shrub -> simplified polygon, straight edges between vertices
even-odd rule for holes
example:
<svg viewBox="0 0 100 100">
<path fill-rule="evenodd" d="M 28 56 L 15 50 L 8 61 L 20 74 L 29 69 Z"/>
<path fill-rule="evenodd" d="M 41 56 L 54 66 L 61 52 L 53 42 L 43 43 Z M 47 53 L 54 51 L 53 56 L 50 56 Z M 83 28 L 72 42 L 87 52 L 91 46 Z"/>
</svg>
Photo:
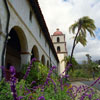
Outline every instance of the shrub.
<svg viewBox="0 0 100 100">
<path fill-rule="evenodd" d="M 38 62 L 33 62 L 30 72 L 26 80 L 27 83 L 31 83 L 33 79 L 35 82 L 36 80 L 36 85 L 43 84 L 46 79 L 48 73 L 48 69 L 46 65 L 45 67 L 42 63 Z M 28 64 L 26 65 L 24 65 L 22 71 L 23 74 L 25 74 L 28 66 L 30 65 Z"/>
<path fill-rule="evenodd" d="M 76 79 L 76 77 L 83 78 L 87 78 L 88 76 L 88 74 L 82 69 L 78 69 L 74 70 L 73 74 L 70 70 L 70 73 L 69 73 L 71 77 L 75 77 Z"/>
<path fill-rule="evenodd" d="M 25 79 L 21 79 L 18 83 L 16 80 L 15 75 L 15 70 L 13 66 L 10 67 L 11 76 L 12 76 L 10 81 L 10 85 L 9 86 L 9 82 L 5 82 L 3 79 L 0 83 L 0 94 L 3 94 L 1 95 L 0 96 L 0 100 L 22 100 L 54 100 L 73 100 L 71 99 L 75 100 L 76 99 L 77 91 L 80 93 L 81 93 L 82 89 L 86 89 L 83 91 L 85 96 L 86 92 L 86 96 L 83 97 L 86 98 L 83 100 L 88 100 L 89 96 L 90 97 L 94 100 L 100 96 L 96 94 L 95 95 L 93 89 L 89 87 L 88 89 L 87 86 L 83 86 L 86 88 L 82 88 L 82 86 L 78 87 L 73 85 L 72 87 L 68 81 L 64 80 L 69 76 L 67 75 L 60 77 L 55 73 L 55 68 L 57 67 L 53 66 L 48 72 L 48 68 L 44 66 L 43 66 L 38 62 L 36 62 L 32 64 L 31 69 L 29 69 L 28 70 L 30 72 L 26 80 Z M 33 79 L 34 77 L 30 75 L 34 75 L 34 71 L 34 70 L 37 71 L 36 75 L 35 76 L 37 82 L 37 79 L 41 81 L 41 83 L 39 82 L 35 83 L 37 84 L 32 85 L 32 83 L 34 83 Z M 81 74 L 77 69 L 76 73 L 79 73 L 74 75 L 78 76 L 78 75 L 82 76 Z M 93 86 L 96 82 L 100 80 L 100 78 L 99 78 L 90 86 Z M 16 99 L 15 96 L 13 94 L 15 93 L 16 90 Z M 87 97 L 87 93 L 89 92 L 89 94 Z M 83 98 L 81 94 L 80 96 L 82 98 Z M 91 90 L 93 91 L 89 91 L 89 89 Z M 11 90 L 13 93 L 12 95 Z M 76 89 L 76 91 L 73 90 Z M 6 96 L 4 95 L 5 93 L 6 95 Z M 32 68 L 34 69 L 33 71 Z M 27 69 L 27 67 L 25 68 Z M 29 76 L 29 80 L 28 78 Z M 97 100 L 99 100 L 98 98 Z M 44 69 L 45 68 L 47 69 Z M 14 81 L 16 82 L 13 82 Z"/>
<path fill-rule="evenodd" d="M 13 97 L 11 93 L 10 85 L 7 81 L 6 83 L 4 79 L 2 79 L 2 81 L 0 83 L 0 100 L 13 100 Z"/>
</svg>

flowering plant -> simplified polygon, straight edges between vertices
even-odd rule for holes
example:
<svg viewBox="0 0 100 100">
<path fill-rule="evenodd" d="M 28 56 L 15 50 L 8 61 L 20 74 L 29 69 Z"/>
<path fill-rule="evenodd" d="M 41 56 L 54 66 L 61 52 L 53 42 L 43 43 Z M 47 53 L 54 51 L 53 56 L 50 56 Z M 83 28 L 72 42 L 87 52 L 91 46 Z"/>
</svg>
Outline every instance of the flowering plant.
<svg viewBox="0 0 100 100">
<path fill-rule="evenodd" d="M 45 80 L 41 83 L 36 85 L 37 81 L 36 79 L 35 81 L 31 78 L 30 82 L 27 83 L 27 78 L 28 78 L 30 73 L 31 73 L 33 61 L 34 62 L 37 60 L 33 59 L 30 64 L 28 68 L 27 66 L 27 69 L 23 79 L 21 79 L 18 83 L 15 76 L 16 72 L 14 66 L 10 66 L 10 71 L 11 75 L 10 82 L 5 82 L 4 81 L 4 80 L 0 82 L 1 86 L 0 89 L 2 90 L 1 88 L 5 88 L 2 85 L 3 84 L 8 84 L 4 86 L 8 87 L 9 87 L 9 89 L 6 95 L 8 95 L 4 98 L 8 98 L 6 99 L 0 99 L 1 100 L 7 100 L 9 97 L 10 99 L 11 100 L 22 100 L 20 99 L 27 100 L 67 100 L 65 99 L 72 100 L 99 100 L 100 96 L 95 93 L 97 92 L 93 90 L 95 89 L 90 88 L 98 82 L 99 83 L 100 78 L 97 79 L 90 87 L 83 85 L 78 87 L 74 85 L 70 85 L 66 79 L 70 76 L 66 74 L 64 75 L 62 74 L 64 73 L 69 69 L 71 65 L 70 64 L 66 67 L 65 71 L 61 74 L 57 76 L 55 73 L 54 75 L 55 71 L 53 71 L 57 68 L 56 66 L 52 66 L 48 72 L 48 73 L 44 74 L 46 76 Z M 44 72 L 38 71 L 42 74 L 40 74 L 42 80 L 44 78 L 43 74 Z M 3 91 L 0 91 L 0 94 L 6 93 Z M 2 96 L 0 96 L 0 98 L 2 98 Z M 79 96 L 79 97 L 77 96 L 78 94 Z M 40 67 L 39 70 L 41 69 Z M 10 89 L 11 87 L 11 91 Z M 10 86 L 9 84 L 10 83 Z"/>
</svg>

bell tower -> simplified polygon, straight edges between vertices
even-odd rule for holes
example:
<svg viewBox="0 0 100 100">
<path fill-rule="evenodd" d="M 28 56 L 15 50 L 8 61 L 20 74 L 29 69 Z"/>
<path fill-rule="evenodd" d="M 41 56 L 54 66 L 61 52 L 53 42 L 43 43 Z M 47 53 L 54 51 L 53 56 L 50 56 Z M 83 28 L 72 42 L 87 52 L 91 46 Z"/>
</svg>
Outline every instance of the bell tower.
<svg viewBox="0 0 100 100">
<path fill-rule="evenodd" d="M 60 74 L 64 71 L 66 66 L 65 67 L 65 62 L 63 61 L 62 63 L 62 59 L 63 60 L 66 55 L 67 57 L 67 51 L 65 38 L 65 34 L 63 34 L 57 27 L 56 32 L 54 32 L 52 36 L 51 35 L 52 41 L 53 43 L 57 54 L 59 59 L 60 65 L 59 63 L 58 73 Z"/>
</svg>

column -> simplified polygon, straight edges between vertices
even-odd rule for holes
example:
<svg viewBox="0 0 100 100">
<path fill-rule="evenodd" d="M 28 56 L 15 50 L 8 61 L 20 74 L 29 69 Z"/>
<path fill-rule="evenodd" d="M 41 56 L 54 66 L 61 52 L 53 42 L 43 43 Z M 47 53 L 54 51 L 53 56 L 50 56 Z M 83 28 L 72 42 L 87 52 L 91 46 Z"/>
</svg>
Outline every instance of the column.
<svg viewBox="0 0 100 100">
<path fill-rule="evenodd" d="M 21 52 L 21 69 L 24 64 L 28 64 L 30 62 L 31 54 L 30 52 Z"/>
</svg>

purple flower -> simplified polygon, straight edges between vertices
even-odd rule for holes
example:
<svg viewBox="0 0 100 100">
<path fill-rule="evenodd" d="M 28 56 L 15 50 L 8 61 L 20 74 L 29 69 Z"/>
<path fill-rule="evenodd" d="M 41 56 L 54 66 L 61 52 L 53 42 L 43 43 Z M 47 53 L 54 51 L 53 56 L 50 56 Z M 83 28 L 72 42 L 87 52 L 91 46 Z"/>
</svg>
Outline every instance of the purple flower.
<svg viewBox="0 0 100 100">
<path fill-rule="evenodd" d="M 15 67 L 14 66 L 10 66 L 10 71 L 11 75 L 15 75 L 16 71 L 15 72 Z"/>
<path fill-rule="evenodd" d="M 22 98 L 24 97 L 20 96 L 16 99 L 19 100 L 24 99 Z"/>
<path fill-rule="evenodd" d="M 56 66 L 52 66 L 51 68 L 52 70 L 56 68 Z"/>
<path fill-rule="evenodd" d="M 15 67 L 14 66 L 10 66 L 10 71 L 11 75 L 10 82 L 11 89 L 14 99 L 15 100 L 17 100 L 17 96 L 16 87 L 16 80 L 15 75 L 14 77 L 16 70 L 15 72 Z"/>
<path fill-rule="evenodd" d="M 39 100 L 45 100 L 44 96 L 42 96 L 37 99 Z"/>
<path fill-rule="evenodd" d="M 30 61 L 31 66 L 33 62 L 37 60 L 36 58 L 32 58 L 31 63 Z"/>
<path fill-rule="evenodd" d="M 36 81 L 32 81 L 31 84 L 32 86 L 35 82 L 36 84 Z"/>
<path fill-rule="evenodd" d="M 33 58 L 30 63 L 30 64 L 27 68 L 27 70 L 23 78 L 25 80 L 29 74 L 30 70 L 31 70 L 32 64 L 35 60 L 36 62 L 36 58 Z"/>
<path fill-rule="evenodd" d="M 49 80 L 53 83 L 54 87 L 54 90 L 56 94 L 56 89 L 57 91 L 56 86 L 56 85 L 54 81 L 50 78 Z"/>
<path fill-rule="evenodd" d="M 72 64 L 68 64 L 68 66 L 72 66 Z"/>
<path fill-rule="evenodd" d="M 100 76 L 94 83 L 89 86 L 91 86 L 95 85 L 100 79 Z"/>
<path fill-rule="evenodd" d="M 26 90 L 29 92 L 27 93 L 31 93 L 31 92 L 26 86 Z"/>
<path fill-rule="evenodd" d="M 63 89 L 63 81 L 61 77 L 60 79 L 60 85 L 62 91 Z"/>
<path fill-rule="evenodd" d="M 81 96 L 80 100 L 84 100 L 86 96 L 87 97 L 89 98 L 89 100 L 93 99 L 92 98 L 92 96 L 87 94 L 83 94 L 85 95 Z"/>
<path fill-rule="evenodd" d="M 61 76 L 62 78 L 63 73 L 67 72 L 70 67 L 71 65 L 72 67 L 72 64 L 68 64 L 65 68 L 65 70 L 58 76 Z"/>
<path fill-rule="evenodd" d="M 5 67 L 4 66 L 0 66 L 0 69 L 2 69 L 2 74 L 5 79 L 6 77 Z"/>
</svg>

